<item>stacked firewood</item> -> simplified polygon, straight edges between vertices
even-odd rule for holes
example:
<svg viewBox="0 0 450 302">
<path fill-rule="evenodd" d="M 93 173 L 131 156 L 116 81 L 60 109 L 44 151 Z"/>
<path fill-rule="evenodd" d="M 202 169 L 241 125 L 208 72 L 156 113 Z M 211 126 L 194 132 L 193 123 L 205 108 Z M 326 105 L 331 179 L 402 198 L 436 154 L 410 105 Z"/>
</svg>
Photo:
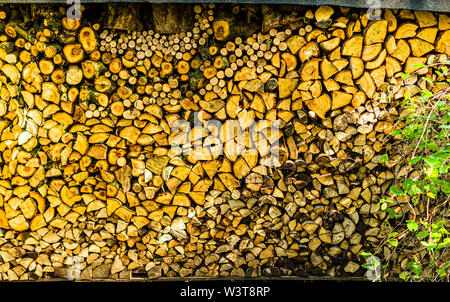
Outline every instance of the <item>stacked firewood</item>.
<svg viewBox="0 0 450 302">
<path fill-rule="evenodd" d="M 399 101 L 405 93 L 416 94 L 427 84 L 414 77 L 402 80 L 403 73 L 429 74 L 424 64 L 450 56 L 450 18 L 445 14 L 403 10 L 382 10 L 380 19 L 373 20 L 363 11 L 327 6 L 300 8 L 293 12 L 278 11 L 278 6 L 236 6 L 193 5 L 192 30 L 162 34 L 153 29 L 122 31 L 118 17 L 112 28 L 98 20 L 68 20 L 63 8 L 51 6 L 5 6 L 0 7 L 0 135 L 0 280 L 24 280 L 49 277 L 80 278 L 157 278 L 161 277 L 294 275 L 304 273 L 336 276 L 362 274 L 360 251 L 373 251 L 389 229 L 379 203 L 394 180 L 403 155 L 390 134 L 398 127 Z M 403 203 L 394 208 L 400 213 L 410 210 Z M 391 154 L 389 162 L 379 162 L 383 153 Z"/>
</svg>

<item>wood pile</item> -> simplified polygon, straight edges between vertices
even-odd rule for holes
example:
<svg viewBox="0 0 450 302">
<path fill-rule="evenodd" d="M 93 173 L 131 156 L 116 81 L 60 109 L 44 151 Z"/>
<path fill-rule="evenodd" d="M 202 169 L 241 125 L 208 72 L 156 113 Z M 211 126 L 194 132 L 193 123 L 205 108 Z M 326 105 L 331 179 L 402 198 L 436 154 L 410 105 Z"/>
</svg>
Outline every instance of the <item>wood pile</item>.
<svg viewBox="0 0 450 302">
<path fill-rule="evenodd" d="M 395 179 L 395 169 L 403 157 L 390 134 L 398 126 L 399 100 L 405 92 L 416 94 L 425 84 L 415 77 L 402 81 L 403 73 L 429 74 L 423 64 L 450 56 L 450 16 L 440 13 L 383 9 L 380 20 L 370 20 L 365 11 L 328 6 L 310 7 L 284 12 L 276 6 L 216 6 L 211 4 L 190 6 L 194 20 L 179 19 L 193 26 L 189 31 L 169 28 L 121 31 L 131 19 L 123 16 L 114 20 L 69 20 L 61 6 L 0 6 L 0 237 L 0 280 L 22 280 L 77 276 L 83 279 L 110 278 L 209 277 L 313 274 L 318 275 L 362 275 L 360 251 L 376 249 L 386 231 L 386 213 L 380 210 L 378 203 Z M 173 8 L 169 15 L 177 19 L 184 12 Z M 383 153 L 391 153 L 389 163 L 379 162 Z M 208 122 L 213 119 L 221 122 L 219 128 Z M 409 211 L 405 203 L 396 210 Z M 253 34 L 255 22 L 260 30 Z"/>
</svg>

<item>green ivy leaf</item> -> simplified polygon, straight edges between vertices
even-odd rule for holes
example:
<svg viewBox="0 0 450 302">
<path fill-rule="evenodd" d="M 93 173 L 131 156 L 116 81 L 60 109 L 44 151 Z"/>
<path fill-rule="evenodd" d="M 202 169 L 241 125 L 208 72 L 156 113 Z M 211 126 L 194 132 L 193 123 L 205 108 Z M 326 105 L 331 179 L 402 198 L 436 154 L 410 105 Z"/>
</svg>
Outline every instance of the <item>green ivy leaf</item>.
<svg viewBox="0 0 450 302">
<path fill-rule="evenodd" d="M 444 116 L 443 120 L 445 123 L 449 123 L 450 121 L 450 112 L 449 112 Z M 446 126 L 448 126 L 447 124 Z"/>
<path fill-rule="evenodd" d="M 404 181 L 403 186 L 402 186 L 404 191 L 407 192 L 411 189 L 414 184 L 414 181 L 411 179 L 409 178 Z"/>
<path fill-rule="evenodd" d="M 414 273 L 418 276 L 420 276 L 422 271 L 422 267 L 419 266 L 414 269 L 413 270 Z"/>
<path fill-rule="evenodd" d="M 407 281 L 409 280 L 409 276 L 407 272 L 403 272 L 399 274 L 399 276 L 402 280 Z"/>
<path fill-rule="evenodd" d="M 426 195 L 431 198 L 434 199 L 436 197 L 435 193 L 431 192 L 427 192 Z"/>
<path fill-rule="evenodd" d="M 387 163 L 389 161 L 389 157 L 388 154 L 384 154 L 379 158 L 379 162 L 382 163 Z"/>
<path fill-rule="evenodd" d="M 389 234 L 388 237 L 389 238 L 395 237 L 398 233 L 399 232 L 393 232 Z"/>
<path fill-rule="evenodd" d="M 431 225 L 434 226 L 432 227 L 440 228 L 444 226 L 446 222 L 444 221 L 439 221 L 436 223 Z"/>
<path fill-rule="evenodd" d="M 437 244 L 430 244 L 426 246 L 426 249 L 429 251 L 435 249 L 437 246 Z"/>
<path fill-rule="evenodd" d="M 400 196 L 404 195 L 404 193 L 402 189 L 400 187 L 396 186 L 391 186 L 390 188 L 390 192 L 396 195 Z"/>
<path fill-rule="evenodd" d="M 391 208 L 387 208 L 386 210 L 388 213 L 390 218 L 395 218 L 396 216 L 395 210 L 394 212 Z"/>
<path fill-rule="evenodd" d="M 425 231 L 421 232 L 420 231 L 417 235 L 416 233 L 416 238 L 423 238 L 429 236 L 429 233 Z"/>
<path fill-rule="evenodd" d="M 424 159 L 426 164 L 431 167 L 434 168 L 438 168 L 441 164 L 441 162 L 439 160 L 428 157 Z"/>
<path fill-rule="evenodd" d="M 440 277 L 445 277 L 446 275 L 446 266 L 445 268 L 441 268 L 436 270 L 436 272 L 439 276 Z"/>
<path fill-rule="evenodd" d="M 400 129 L 396 129 L 398 130 L 394 130 L 391 134 L 393 136 L 394 136 L 398 135 L 402 133 L 402 130 Z"/>
<path fill-rule="evenodd" d="M 407 263 L 407 266 L 410 268 L 417 267 L 417 265 L 418 265 L 416 261 L 411 261 Z"/>
<path fill-rule="evenodd" d="M 408 220 L 407 223 L 407 228 L 411 231 L 416 231 L 418 229 L 418 225 L 415 221 L 411 220 Z"/>
<path fill-rule="evenodd" d="M 392 240 L 388 240 L 388 243 L 392 245 L 393 247 L 397 247 L 398 245 L 398 240 L 394 239 L 390 239 Z"/>
<path fill-rule="evenodd" d="M 416 185 L 414 185 L 406 192 L 410 195 L 413 196 L 418 194 L 422 194 L 423 193 L 421 189 Z"/>
<path fill-rule="evenodd" d="M 447 182 L 445 181 L 441 184 L 441 188 L 442 192 L 444 192 L 446 195 L 450 195 L 450 182 Z"/>
<path fill-rule="evenodd" d="M 438 145 L 434 142 L 431 142 L 427 144 L 427 146 L 430 150 L 434 151 L 438 151 L 440 149 Z"/>
<path fill-rule="evenodd" d="M 421 156 L 418 156 L 413 158 L 409 161 L 410 166 L 411 165 L 413 165 L 421 160 L 422 158 Z"/>
<path fill-rule="evenodd" d="M 406 73 L 402 75 L 401 78 L 403 80 L 410 76 L 410 73 Z"/>
<path fill-rule="evenodd" d="M 437 152 L 433 154 L 428 157 L 432 159 L 440 160 L 441 163 L 449 158 L 450 158 L 450 153 L 446 152 Z M 436 145 L 436 146 L 438 149 L 440 148 Z"/>
<path fill-rule="evenodd" d="M 359 254 L 365 258 L 367 258 L 373 256 L 371 253 L 366 252 L 362 252 Z"/>
</svg>

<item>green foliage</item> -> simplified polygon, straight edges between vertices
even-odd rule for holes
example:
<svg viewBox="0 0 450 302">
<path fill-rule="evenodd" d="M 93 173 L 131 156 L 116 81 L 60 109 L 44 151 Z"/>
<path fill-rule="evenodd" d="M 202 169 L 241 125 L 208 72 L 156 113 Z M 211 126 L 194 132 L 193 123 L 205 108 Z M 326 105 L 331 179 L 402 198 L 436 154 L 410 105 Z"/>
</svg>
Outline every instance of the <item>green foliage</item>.
<svg viewBox="0 0 450 302">
<path fill-rule="evenodd" d="M 382 163 L 387 163 L 389 161 L 389 157 L 388 154 L 384 154 L 380 157 L 379 162 Z"/>
<path fill-rule="evenodd" d="M 448 206 L 450 198 L 450 179 L 449 175 L 450 159 L 450 81 L 448 69 L 450 61 L 435 62 L 417 67 L 427 67 L 429 72 L 425 75 L 419 77 L 423 89 L 417 94 L 413 96 L 405 93 L 403 100 L 403 110 L 399 119 L 402 126 L 391 133 L 395 138 L 403 140 L 404 144 L 410 145 L 411 149 L 405 157 L 407 172 L 389 188 L 392 198 L 380 199 L 380 208 L 388 214 L 387 218 L 390 223 L 394 222 L 396 226 L 386 237 L 384 241 L 389 247 L 398 251 L 406 245 L 413 246 L 416 252 L 411 255 L 410 260 L 398 275 L 405 281 L 412 281 L 435 280 L 450 281 L 450 263 L 445 253 L 445 249 L 449 247 L 450 239 L 448 230 L 449 224 L 447 219 L 449 212 Z M 399 214 L 395 209 L 402 201 L 407 203 L 410 210 Z M 380 158 L 379 163 L 388 163 L 389 155 L 385 154 Z M 402 79 L 416 76 L 416 72 L 412 74 L 403 74 Z M 372 254 L 364 253 L 360 255 L 366 258 Z M 370 270 L 370 264 L 363 266 Z"/>
</svg>

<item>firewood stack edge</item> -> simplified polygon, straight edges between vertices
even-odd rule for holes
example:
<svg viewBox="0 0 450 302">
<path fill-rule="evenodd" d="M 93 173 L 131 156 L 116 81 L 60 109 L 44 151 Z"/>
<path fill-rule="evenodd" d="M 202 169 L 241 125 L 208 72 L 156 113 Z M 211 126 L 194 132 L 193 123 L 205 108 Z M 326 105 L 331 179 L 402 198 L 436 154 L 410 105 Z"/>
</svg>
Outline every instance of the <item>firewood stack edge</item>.
<svg viewBox="0 0 450 302">
<path fill-rule="evenodd" d="M 174 5 L 121 6 L 115 5 L 84 5 L 81 20 L 67 19 L 64 6 L 35 5 L 0 6 L 0 280 L 33 280 L 51 278 L 111 279 L 156 278 L 293 276 L 363 276 L 361 251 L 375 251 L 390 229 L 385 212 L 380 209 L 379 200 L 389 195 L 389 188 L 405 170 L 401 163 L 408 155 L 408 147 L 397 143 L 391 132 L 403 126 L 397 122 L 404 93 L 416 94 L 428 84 L 417 77 L 432 72 L 422 64 L 447 59 L 450 54 L 450 16 L 442 13 L 382 9 L 378 19 L 359 9 L 325 6 L 190 5 L 181 9 Z M 384 245 L 385 257 L 407 258 L 411 255 L 397 255 Z M 151 16 L 152 24 L 145 24 L 138 19 L 145 13 Z M 393 207 L 399 213 L 410 211 L 405 203 Z M 389 162 L 380 162 L 381 155 L 389 154 Z M 403 81 L 402 74 L 417 72 Z M 93 18 L 102 8 L 102 18 Z"/>
</svg>

